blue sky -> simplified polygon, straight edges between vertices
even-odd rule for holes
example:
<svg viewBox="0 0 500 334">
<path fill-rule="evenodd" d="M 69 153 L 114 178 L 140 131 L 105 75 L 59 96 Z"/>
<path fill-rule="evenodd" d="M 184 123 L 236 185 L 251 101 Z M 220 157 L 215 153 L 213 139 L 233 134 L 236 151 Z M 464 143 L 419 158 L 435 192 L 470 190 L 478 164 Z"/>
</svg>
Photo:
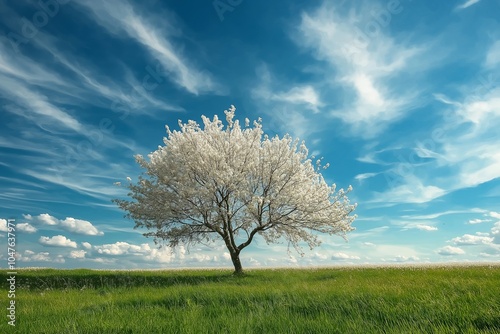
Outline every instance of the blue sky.
<svg viewBox="0 0 500 334">
<path fill-rule="evenodd" d="M 305 140 L 310 151 L 332 165 L 324 174 L 326 180 L 341 187 L 354 186 L 349 198 L 358 204 L 356 221 L 348 243 L 339 237 L 324 236 L 322 246 L 306 252 L 304 257 L 287 252 L 287 244 L 266 245 L 260 237 L 242 253 L 243 266 L 291 266 L 486 261 L 500 261 L 500 28 L 498 20 L 500 0 L 424 1 L 240 1 L 135 1 L 45 0 L 5 2 L 0 13 L 0 240 L 2 259 L 6 267 L 6 218 L 16 218 L 18 267 L 115 268 L 231 267 L 230 259 L 222 244 L 158 250 L 110 200 L 125 197 L 127 190 L 113 185 L 141 174 L 132 156 L 149 153 L 162 144 L 166 123 L 174 129 L 178 119 L 200 121 L 201 115 L 220 115 L 233 103 L 238 119 L 263 117 L 264 130 L 271 135 L 288 133 Z"/>
</svg>

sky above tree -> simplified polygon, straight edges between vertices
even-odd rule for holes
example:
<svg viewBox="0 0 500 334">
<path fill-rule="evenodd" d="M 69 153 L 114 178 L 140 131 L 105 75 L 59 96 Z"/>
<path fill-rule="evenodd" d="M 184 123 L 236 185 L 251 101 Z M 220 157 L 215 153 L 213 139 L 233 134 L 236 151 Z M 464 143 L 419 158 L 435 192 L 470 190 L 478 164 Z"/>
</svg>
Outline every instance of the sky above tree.
<svg viewBox="0 0 500 334">
<path fill-rule="evenodd" d="M 4 2 L 0 15 L 0 247 L 7 250 L 6 219 L 16 219 L 18 266 L 125 268 L 232 267 L 223 244 L 178 249 L 173 253 L 166 247 L 159 249 L 127 220 L 111 199 L 126 197 L 127 190 L 114 184 L 136 180 L 141 171 L 132 157 L 136 154 L 146 155 L 162 144 L 166 125 L 175 130 L 179 119 L 201 121 L 201 115 L 212 117 L 235 104 L 237 120 L 262 118 L 263 130 L 270 135 L 291 135 L 305 141 L 310 153 L 332 166 L 323 172 L 326 182 L 345 188 L 352 184 L 351 202 L 358 202 L 357 217 L 347 243 L 340 237 L 321 236 L 323 244 L 302 256 L 287 252 L 287 243 L 268 245 L 258 237 L 242 256 L 244 266 L 315 266 L 500 260 L 500 69 L 500 0 L 427 1 L 254 1 L 232 0 L 200 1 L 136 1 L 44 0 Z"/>
</svg>

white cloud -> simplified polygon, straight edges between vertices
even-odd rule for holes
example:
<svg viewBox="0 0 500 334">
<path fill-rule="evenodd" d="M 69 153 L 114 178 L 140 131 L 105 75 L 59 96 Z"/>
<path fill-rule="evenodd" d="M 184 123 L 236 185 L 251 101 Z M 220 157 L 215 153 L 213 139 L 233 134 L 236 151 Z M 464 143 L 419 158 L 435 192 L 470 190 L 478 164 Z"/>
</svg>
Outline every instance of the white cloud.
<svg viewBox="0 0 500 334">
<path fill-rule="evenodd" d="M 288 264 L 297 265 L 298 263 L 298 262 L 297 258 L 293 255 L 289 255 L 288 259 L 287 257 L 287 262 Z"/>
<path fill-rule="evenodd" d="M 490 213 L 489 211 L 489 216 L 496 219 L 500 219 L 500 213 L 492 211 Z"/>
<path fill-rule="evenodd" d="M 420 224 L 418 224 L 414 227 L 417 229 L 424 231 L 437 231 L 438 229 L 437 227 L 428 225 Z"/>
<path fill-rule="evenodd" d="M 85 220 L 77 219 L 71 217 L 67 217 L 63 220 L 60 220 L 50 215 L 45 213 L 38 216 L 31 217 L 31 220 L 48 225 L 55 226 L 60 226 L 65 230 L 74 233 L 86 235 L 102 235 L 105 234 L 94 227 L 91 222 Z"/>
<path fill-rule="evenodd" d="M 132 256 L 135 257 L 140 257 L 142 261 L 146 262 L 161 263 L 172 263 L 183 264 L 207 262 L 218 262 L 218 256 L 207 251 L 208 250 L 197 249 L 195 253 L 188 255 L 184 245 L 180 245 L 174 250 L 167 246 L 164 246 L 160 248 L 150 246 L 149 244 L 145 243 L 138 245 L 125 242 L 119 241 L 112 244 L 107 244 L 91 246 L 87 243 L 82 243 L 86 249 L 92 248 L 92 251 L 86 259 L 93 258 L 92 253 L 96 255 L 103 255 L 111 257 L 117 256 L 124 257 Z M 225 253 L 222 257 L 227 260 Z"/>
<path fill-rule="evenodd" d="M 57 225 L 59 224 L 59 220 L 46 213 L 44 214 L 40 214 L 39 216 L 35 217 L 34 218 L 40 222 L 47 225 Z"/>
<path fill-rule="evenodd" d="M 151 261 L 161 263 L 171 263 L 175 258 L 175 253 L 168 247 L 164 247 L 160 249 L 155 248 L 151 249 L 150 253 L 145 257 L 145 259 Z"/>
<path fill-rule="evenodd" d="M 459 255 L 465 254 L 465 250 L 464 252 L 460 247 L 446 246 L 441 248 L 437 251 L 438 253 L 438 254 L 446 256 Z"/>
<path fill-rule="evenodd" d="M 491 236 L 495 237 L 494 238 L 493 242 L 496 244 L 500 244 L 500 221 L 498 222 L 496 222 L 491 230 Z"/>
<path fill-rule="evenodd" d="M 190 258 L 191 261 L 194 262 L 200 263 L 203 262 L 207 262 L 211 261 L 212 258 L 208 255 L 207 254 L 195 253 Z"/>
<path fill-rule="evenodd" d="M 55 256 L 57 257 L 51 257 L 49 252 L 42 252 L 36 253 L 30 250 L 25 250 L 24 254 L 20 253 L 18 253 L 19 261 L 22 262 L 44 262 L 61 263 L 65 263 L 65 259 L 60 255 Z"/>
<path fill-rule="evenodd" d="M 87 249 L 91 249 L 92 247 L 93 246 L 89 243 L 87 242 L 83 242 L 81 243 L 84 248 Z"/>
<path fill-rule="evenodd" d="M 8 232 L 7 224 L 7 220 L 5 219 L 0 219 L 0 231 L 3 232 Z"/>
<path fill-rule="evenodd" d="M 60 220 L 60 225 L 68 231 L 80 234 L 89 235 L 103 235 L 104 233 L 99 231 L 92 225 L 93 224 L 88 221 L 77 219 L 70 217 L 68 217 L 64 220 Z"/>
<path fill-rule="evenodd" d="M 248 261 L 251 267 L 252 266 L 261 266 L 261 263 L 257 260 L 252 257 L 248 260 Z"/>
<path fill-rule="evenodd" d="M 42 245 L 51 246 L 66 247 L 77 248 L 77 246 L 76 242 L 66 238 L 65 236 L 59 235 L 55 235 L 57 236 L 50 237 L 40 236 L 39 241 Z"/>
<path fill-rule="evenodd" d="M 500 112 L 498 108 L 500 105 L 500 99 L 498 96 L 500 89 L 496 89 L 482 97 L 477 96 L 473 96 L 469 100 L 462 104 L 458 110 L 458 114 L 464 122 L 469 122 L 475 125 L 482 125 L 486 128 L 488 126 L 487 121 L 491 118 L 495 118 L 499 116 Z"/>
<path fill-rule="evenodd" d="M 493 240 L 493 238 L 482 236 L 466 234 L 461 237 L 457 237 L 452 239 L 452 242 L 457 245 L 471 245 L 490 244 Z"/>
<path fill-rule="evenodd" d="M 488 222 L 492 220 L 489 219 L 472 219 L 467 222 L 470 224 L 477 224 L 485 222 Z"/>
<path fill-rule="evenodd" d="M 345 253 L 341 252 L 337 252 L 333 254 L 331 258 L 333 259 L 331 260 L 359 260 L 360 258 L 359 256 L 353 255 L 349 255 Z"/>
<path fill-rule="evenodd" d="M 34 233 L 37 232 L 37 229 L 33 226 L 28 223 L 20 223 L 16 225 L 16 229 L 22 232 L 30 233 Z"/>
<path fill-rule="evenodd" d="M 132 244 L 125 242 L 117 242 L 113 244 L 106 244 L 99 246 L 94 246 L 94 248 L 99 254 L 110 255 L 115 255 L 136 254 L 143 254 L 151 252 L 151 248 L 150 248 L 149 244 L 141 244 L 140 246 Z"/>
<path fill-rule="evenodd" d="M 466 1 L 462 4 L 456 7 L 458 9 L 464 9 L 469 7 L 479 2 L 481 0 L 468 0 Z"/>
<path fill-rule="evenodd" d="M 73 259 L 80 259 L 85 258 L 86 251 L 82 250 L 79 250 L 75 251 L 71 251 L 69 257 Z"/>
<path fill-rule="evenodd" d="M 95 262 L 101 264 L 105 264 L 109 266 L 110 265 L 114 264 L 117 262 L 116 259 L 112 258 L 103 258 L 98 257 L 94 258 L 87 258 L 87 261 L 90 261 Z"/>
<path fill-rule="evenodd" d="M 416 256 L 408 256 L 398 255 L 392 260 L 395 262 L 412 262 L 421 260 Z"/>
<path fill-rule="evenodd" d="M 178 257 L 178 258 L 182 260 L 183 259 L 186 257 L 186 250 L 184 246 L 185 245 L 179 245 L 176 250 Z"/>
</svg>

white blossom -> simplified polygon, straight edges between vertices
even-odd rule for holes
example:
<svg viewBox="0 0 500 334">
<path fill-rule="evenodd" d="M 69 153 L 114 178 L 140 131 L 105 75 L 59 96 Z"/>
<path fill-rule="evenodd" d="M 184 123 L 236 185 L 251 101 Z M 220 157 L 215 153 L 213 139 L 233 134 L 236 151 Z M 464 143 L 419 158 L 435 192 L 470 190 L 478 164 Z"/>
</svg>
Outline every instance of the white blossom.
<svg viewBox="0 0 500 334">
<path fill-rule="evenodd" d="M 356 206 L 350 204 L 346 194 L 353 189 L 335 191 L 336 185 L 328 186 L 309 157 L 306 145 L 289 135 L 269 137 L 263 133 L 261 119 L 253 122 L 253 127 L 241 128 L 239 123 L 234 117 L 236 108 L 232 106 L 225 112 L 227 125 L 225 129 L 218 117 L 208 118 L 202 115 L 203 129 L 196 121 L 179 122 L 180 130 L 172 131 L 166 126 L 167 135 L 162 146 L 148 155 L 147 160 L 138 154 L 135 158 L 137 162 L 145 171 L 136 184 L 129 183 L 132 201 L 115 200 L 135 221 L 137 227 L 143 227 L 151 230 L 144 235 L 154 237 L 156 241 L 166 240 L 171 247 L 183 244 L 205 242 L 207 237 L 211 240 L 222 239 L 230 254 L 237 272 L 242 270 L 238 255 L 259 234 L 268 244 L 283 238 L 301 254 L 299 243 L 304 242 L 311 248 L 320 244 L 317 232 L 344 236 L 352 229 L 351 224 L 356 216 L 350 215 Z M 315 166 L 320 167 L 322 159 L 318 159 Z M 251 122 L 245 119 L 245 126 Z"/>
</svg>

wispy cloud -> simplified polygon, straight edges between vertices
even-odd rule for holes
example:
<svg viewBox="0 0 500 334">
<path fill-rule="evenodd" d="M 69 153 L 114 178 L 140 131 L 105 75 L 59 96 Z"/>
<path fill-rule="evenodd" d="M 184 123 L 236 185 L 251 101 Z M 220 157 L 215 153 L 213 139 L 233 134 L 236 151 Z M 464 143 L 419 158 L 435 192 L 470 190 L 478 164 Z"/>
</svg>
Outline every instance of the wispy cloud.
<svg viewBox="0 0 500 334">
<path fill-rule="evenodd" d="M 153 58 L 157 58 L 161 63 L 165 70 L 170 73 L 172 80 L 181 87 L 194 94 L 199 94 L 203 92 L 216 92 L 221 91 L 221 87 L 217 84 L 208 73 L 195 68 L 187 59 L 187 56 L 182 54 L 180 47 L 175 47 L 172 40 L 167 38 L 174 33 L 166 28 L 162 29 L 151 24 L 154 14 L 147 19 L 141 16 L 136 12 L 131 4 L 126 2 L 110 1 L 99 3 L 88 1 L 80 1 L 79 3 L 88 9 L 99 24 L 104 27 L 112 34 L 124 32 L 130 37 L 145 47 L 151 54 Z"/>
<path fill-rule="evenodd" d="M 74 94 L 83 100 L 87 101 L 86 97 L 93 96 L 92 103 L 108 107 L 115 108 L 119 105 L 127 106 L 127 112 L 136 113 L 140 112 L 144 113 L 152 107 L 158 109 L 172 111 L 182 111 L 183 109 L 179 107 L 160 100 L 154 97 L 145 87 L 149 88 L 147 81 L 140 82 L 131 74 L 129 69 L 124 64 L 125 79 L 112 78 L 106 77 L 93 68 L 93 66 L 85 61 L 63 49 L 60 43 L 54 37 L 42 33 L 36 40 L 36 45 L 51 54 L 56 61 L 61 65 L 72 72 L 75 78 L 67 78 L 65 79 L 82 87 Z M 148 75 L 145 67 L 145 76 Z M 108 101 L 106 105 L 102 101 Z M 81 65 L 83 62 L 85 66 Z"/>
<path fill-rule="evenodd" d="M 458 88 L 457 97 L 451 98 L 439 93 L 434 94 L 436 100 L 442 103 L 438 108 L 444 117 L 437 123 L 424 141 L 425 145 L 417 141 L 413 142 L 413 152 L 400 155 L 400 161 L 389 163 L 391 167 L 384 174 L 391 183 L 388 190 L 374 196 L 374 201 L 405 203 L 426 203 L 461 189 L 474 187 L 491 181 L 500 178 L 500 154 L 497 148 L 497 130 L 500 125 L 500 85 L 493 80 L 475 80 L 462 87 Z M 417 163 L 416 158 L 426 158 L 426 164 Z M 370 157 L 375 161 L 376 154 Z"/>
<path fill-rule="evenodd" d="M 19 81 L 3 76 L 0 81 L 0 94 L 10 99 L 17 104 L 14 106 L 7 106 L 4 110 L 11 112 L 17 115 L 25 117 L 35 124 L 42 125 L 47 125 L 47 123 L 58 125 L 60 128 L 72 130 L 79 133 L 83 133 L 84 127 L 78 120 L 67 111 L 60 108 L 51 103 L 46 95 L 36 92 L 30 89 L 24 84 Z"/>
<path fill-rule="evenodd" d="M 487 69 L 492 69 L 499 65 L 500 65 L 500 40 L 496 40 L 491 46 L 486 56 L 485 63 L 485 67 L 489 68 Z"/>
<path fill-rule="evenodd" d="M 81 180 L 76 180 L 73 178 L 71 173 L 60 173 L 47 165 L 47 169 L 42 171 L 22 170 L 23 173 L 39 180 L 50 183 L 62 186 L 84 195 L 86 195 L 98 199 L 108 201 L 112 198 L 115 198 L 124 194 L 124 190 L 113 185 L 114 181 L 116 181 L 116 173 L 108 171 L 106 175 L 98 176 L 93 176 L 87 175 L 86 177 L 82 176 Z M 86 168 L 82 167 L 80 170 Z"/>
<path fill-rule="evenodd" d="M 487 210 L 476 208 L 471 208 L 473 209 L 465 210 L 449 210 L 430 214 L 424 215 L 403 215 L 402 218 L 416 219 L 421 220 L 435 219 L 444 216 L 448 215 L 452 215 L 468 213 L 483 213 L 487 211 Z"/>
<path fill-rule="evenodd" d="M 476 4 L 482 0 L 468 0 L 466 1 L 460 5 L 459 5 L 455 8 L 460 9 L 464 9 L 469 7 L 475 4 Z"/>
<path fill-rule="evenodd" d="M 357 181 L 361 182 L 366 179 L 368 179 L 377 175 L 379 174 L 377 173 L 361 173 L 363 174 L 359 174 L 354 177 Z"/>
<path fill-rule="evenodd" d="M 415 229 L 422 231 L 436 231 L 439 229 L 435 226 L 435 223 L 431 221 L 406 221 L 394 220 L 390 222 L 394 225 L 402 227 L 402 231 L 406 230 Z"/>
<path fill-rule="evenodd" d="M 424 184 L 423 181 L 414 175 L 411 175 L 406 178 L 404 182 L 385 191 L 380 193 L 376 193 L 371 201 L 372 202 L 381 203 L 425 203 L 445 195 L 447 191 L 435 185 L 429 184 Z"/>
<path fill-rule="evenodd" d="M 296 86 L 285 92 L 279 92 L 271 95 L 267 97 L 268 99 L 278 101 L 286 102 L 297 105 L 302 105 L 316 113 L 320 111 L 318 109 L 322 104 L 319 95 L 313 87 L 309 85 L 303 86 Z"/>
<path fill-rule="evenodd" d="M 264 125 L 274 129 L 280 129 L 300 138 L 305 139 L 311 137 L 314 133 L 322 130 L 324 126 L 322 123 L 317 121 L 321 115 L 317 115 L 323 105 L 319 93 L 312 85 L 308 84 L 290 86 L 286 81 L 275 77 L 267 64 L 261 64 L 256 69 L 256 74 L 259 79 L 259 81 L 251 92 L 253 99 L 263 106 L 268 117 L 264 120 Z"/>
<path fill-rule="evenodd" d="M 370 14 L 376 8 L 366 5 L 358 9 L 354 4 L 351 11 L 347 14 L 340 14 L 338 10 L 326 2 L 316 10 L 302 14 L 298 35 L 295 39 L 299 45 L 311 51 L 317 59 L 328 63 L 329 67 L 326 71 L 330 85 L 340 87 L 345 90 L 346 101 L 345 105 L 332 111 L 332 115 L 342 120 L 351 126 L 356 134 L 369 137 L 373 136 L 381 131 L 389 124 L 405 116 L 406 112 L 415 106 L 417 93 L 394 88 L 398 75 L 405 73 L 409 64 L 423 49 L 416 47 L 411 47 L 398 43 L 379 29 L 377 33 L 369 36 L 356 25 L 360 22 L 368 22 L 373 19 Z"/>
</svg>

